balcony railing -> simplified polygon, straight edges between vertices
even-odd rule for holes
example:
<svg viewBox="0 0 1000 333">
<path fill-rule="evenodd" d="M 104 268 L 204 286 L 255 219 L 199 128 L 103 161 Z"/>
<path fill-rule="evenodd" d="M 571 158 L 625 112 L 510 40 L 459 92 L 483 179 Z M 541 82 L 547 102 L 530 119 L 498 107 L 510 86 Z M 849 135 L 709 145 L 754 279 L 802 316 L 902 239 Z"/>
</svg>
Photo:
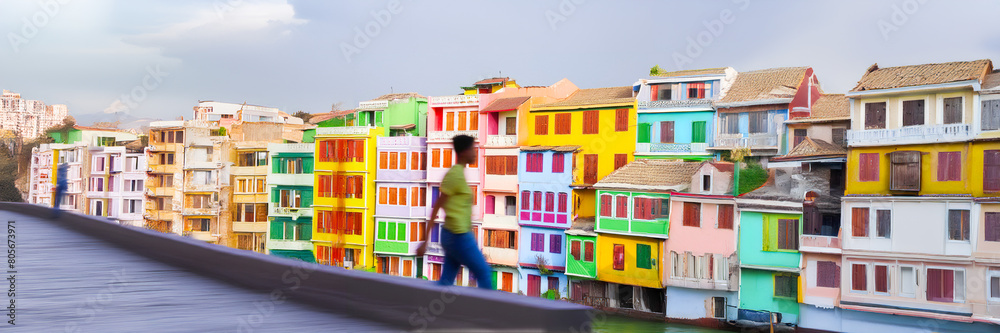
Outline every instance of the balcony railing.
<svg viewBox="0 0 1000 333">
<path fill-rule="evenodd" d="M 485 146 L 490 147 L 511 147 L 517 145 L 517 135 L 488 135 L 486 141 Z"/>
<path fill-rule="evenodd" d="M 800 251 L 805 252 L 841 253 L 841 242 L 839 237 L 835 236 L 809 235 L 804 234 L 800 236 Z"/>
<path fill-rule="evenodd" d="M 389 103 L 387 100 L 382 100 L 378 101 L 370 101 L 360 102 L 358 109 L 361 110 L 373 110 L 384 109 L 388 107 Z"/>
<path fill-rule="evenodd" d="M 367 135 L 373 127 L 365 126 L 348 126 L 346 127 L 320 127 L 316 129 L 316 135 Z"/>
<path fill-rule="evenodd" d="M 706 153 L 707 143 L 637 143 L 636 148 L 636 153 Z"/>
<path fill-rule="evenodd" d="M 444 96 L 430 97 L 429 102 L 429 106 L 434 107 L 465 106 L 478 106 L 479 102 L 479 95 L 454 95 L 452 96 Z"/>
<path fill-rule="evenodd" d="M 377 140 L 377 147 L 381 148 L 386 147 L 420 147 L 425 146 L 426 138 L 422 137 L 412 136 L 391 136 L 389 137 L 379 137 Z"/>
<path fill-rule="evenodd" d="M 478 131 L 437 131 L 428 133 L 428 140 L 451 140 L 454 136 L 461 135 L 467 135 L 472 137 L 478 139 Z"/>
<path fill-rule="evenodd" d="M 312 143 L 268 143 L 267 149 L 274 154 L 287 153 L 299 153 L 303 152 L 310 153 L 314 152 L 316 146 Z"/>
<path fill-rule="evenodd" d="M 310 207 L 275 207 L 273 202 L 269 207 L 269 216 L 283 216 L 292 217 L 293 219 L 297 218 L 301 216 L 313 216 L 313 209 Z"/>
<path fill-rule="evenodd" d="M 673 108 L 682 107 L 688 108 L 697 107 L 701 107 L 712 108 L 712 100 L 706 99 L 691 99 L 689 100 L 668 100 L 646 101 L 638 101 L 637 105 L 639 109 Z"/>
<path fill-rule="evenodd" d="M 930 125 L 912 126 L 894 129 L 881 129 L 851 130 L 847 132 L 848 144 L 851 146 L 863 146 L 889 144 L 906 144 L 962 141 L 971 139 L 972 135 L 970 124 L 949 124 L 947 125 Z"/>
<path fill-rule="evenodd" d="M 744 147 L 749 148 L 770 148 L 777 149 L 779 140 L 777 134 L 761 133 L 759 134 L 751 134 L 745 137 L 744 134 L 720 134 L 717 138 L 715 148 L 740 148 Z"/>
</svg>

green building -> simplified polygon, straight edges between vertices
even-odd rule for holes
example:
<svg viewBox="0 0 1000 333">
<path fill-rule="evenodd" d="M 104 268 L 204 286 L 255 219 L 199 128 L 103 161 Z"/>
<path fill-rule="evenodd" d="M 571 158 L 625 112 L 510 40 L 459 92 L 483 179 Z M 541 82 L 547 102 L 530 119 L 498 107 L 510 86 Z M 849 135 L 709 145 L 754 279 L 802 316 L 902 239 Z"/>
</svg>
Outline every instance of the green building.
<svg viewBox="0 0 1000 333">
<path fill-rule="evenodd" d="M 307 139 L 308 143 L 272 143 L 268 145 L 268 152 L 272 160 L 267 179 L 269 202 L 268 218 L 269 224 L 266 247 L 269 254 L 303 260 L 307 262 L 316 262 L 311 241 L 313 212 L 312 208 L 314 184 L 313 172 L 314 166 L 314 143 Z M 307 134 L 315 130 L 307 130 Z"/>
</svg>

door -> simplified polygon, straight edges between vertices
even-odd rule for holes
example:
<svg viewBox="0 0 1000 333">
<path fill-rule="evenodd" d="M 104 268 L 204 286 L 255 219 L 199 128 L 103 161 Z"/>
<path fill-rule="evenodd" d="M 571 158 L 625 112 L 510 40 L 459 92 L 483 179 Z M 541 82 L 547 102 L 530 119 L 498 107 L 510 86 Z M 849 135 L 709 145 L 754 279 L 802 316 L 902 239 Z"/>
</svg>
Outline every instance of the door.
<svg viewBox="0 0 1000 333">
<path fill-rule="evenodd" d="M 540 295 L 541 281 L 541 277 L 537 275 L 533 275 L 529 274 L 527 284 L 527 295 L 530 297 L 539 297 Z"/>
<path fill-rule="evenodd" d="M 660 121 L 660 143 L 674 143 L 674 121 Z"/>
<path fill-rule="evenodd" d="M 398 257 L 389 257 L 390 261 L 389 274 L 394 276 L 398 276 L 399 274 L 400 258 Z"/>
<path fill-rule="evenodd" d="M 509 272 L 503 272 L 502 275 L 502 288 L 501 290 L 508 292 L 513 292 L 512 285 L 513 278 L 513 274 Z"/>
</svg>

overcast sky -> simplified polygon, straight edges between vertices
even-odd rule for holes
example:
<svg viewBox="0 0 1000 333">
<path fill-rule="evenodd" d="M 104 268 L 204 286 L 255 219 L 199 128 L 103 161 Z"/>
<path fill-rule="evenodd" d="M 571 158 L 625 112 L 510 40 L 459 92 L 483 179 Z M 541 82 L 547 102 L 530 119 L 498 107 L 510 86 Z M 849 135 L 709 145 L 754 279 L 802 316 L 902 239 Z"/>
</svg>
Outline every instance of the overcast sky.
<svg viewBox="0 0 1000 333">
<path fill-rule="evenodd" d="M 0 88 L 21 92 L 24 98 L 67 104 L 73 115 L 119 110 L 138 116 L 165 119 L 190 118 L 199 99 L 273 106 L 288 111 L 326 112 L 337 101 L 348 107 L 389 92 L 416 92 L 426 96 L 457 94 L 461 87 L 488 76 L 510 76 L 523 85 L 548 85 L 566 77 L 582 88 L 630 85 L 657 64 L 667 70 L 731 66 L 740 71 L 789 66 L 813 66 L 826 92 L 849 91 L 871 63 L 889 66 L 1000 57 L 1000 1 L 907 0 L 903 1 L 607 1 L 585 0 L 541 1 L 336 1 L 218 0 L 212 1 L 0 0 L 0 31 L 5 35 L 0 50 Z"/>
</svg>

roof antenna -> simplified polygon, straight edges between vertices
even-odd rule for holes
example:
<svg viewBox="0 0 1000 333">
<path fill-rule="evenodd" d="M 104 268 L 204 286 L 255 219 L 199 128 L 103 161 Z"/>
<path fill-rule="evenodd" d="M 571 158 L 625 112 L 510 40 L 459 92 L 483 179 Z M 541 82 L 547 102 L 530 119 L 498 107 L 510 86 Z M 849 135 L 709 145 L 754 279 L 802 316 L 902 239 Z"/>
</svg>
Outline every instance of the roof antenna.
<svg viewBox="0 0 1000 333">
<path fill-rule="evenodd" d="M 394 92 L 393 88 L 394 87 L 390 86 L 390 93 L 393 94 Z"/>
</svg>

